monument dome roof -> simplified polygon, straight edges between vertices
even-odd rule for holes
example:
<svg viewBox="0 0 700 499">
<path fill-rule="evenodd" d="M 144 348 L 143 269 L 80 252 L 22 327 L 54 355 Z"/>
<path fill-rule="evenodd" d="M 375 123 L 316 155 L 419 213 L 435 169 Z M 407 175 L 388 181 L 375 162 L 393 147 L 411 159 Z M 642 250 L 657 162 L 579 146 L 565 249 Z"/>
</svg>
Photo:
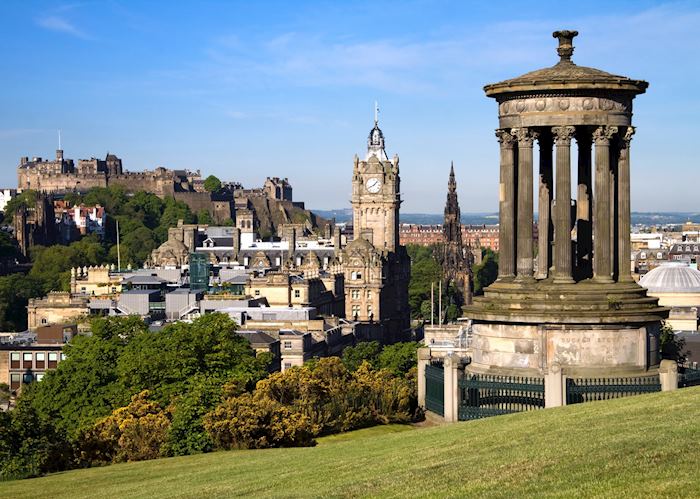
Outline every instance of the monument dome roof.
<svg viewBox="0 0 700 499">
<path fill-rule="evenodd" d="M 520 92 L 563 90 L 580 92 L 582 90 L 599 90 L 629 92 L 636 94 L 644 93 L 649 84 L 645 81 L 631 79 L 627 77 L 613 74 L 597 69 L 574 64 L 571 59 L 574 49 L 572 42 L 573 38 L 578 35 L 578 31 L 568 31 L 554 31 L 553 36 L 559 39 L 559 46 L 556 50 L 560 57 L 560 61 L 551 67 L 536 70 L 515 78 L 484 86 L 487 96 L 492 96 Z"/>
<path fill-rule="evenodd" d="M 646 288 L 653 293 L 659 292 L 664 293 L 700 293 L 700 271 L 681 263 L 665 263 L 644 275 L 640 280 L 640 285 Z"/>
</svg>

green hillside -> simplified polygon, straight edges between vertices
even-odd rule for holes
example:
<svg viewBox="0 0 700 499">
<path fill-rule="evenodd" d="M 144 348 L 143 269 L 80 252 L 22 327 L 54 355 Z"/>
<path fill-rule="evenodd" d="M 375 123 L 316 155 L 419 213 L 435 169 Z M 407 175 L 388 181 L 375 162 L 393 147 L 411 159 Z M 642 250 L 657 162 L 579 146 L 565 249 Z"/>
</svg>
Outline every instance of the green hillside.
<svg viewBox="0 0 700 499">
<path fill-rule="evenodd" d="M 420 496 L 559 497 L 700 497 L 700 387 L 681 390 L 500 417 L 459 424 L 401 431 L 402 427 L 374 428 L 325 440 L 314 448 L 282 449 L 224 452 L 66 472 L 42 478 L 0 484 L 0 497 L 88 497 L 93 498 L 220 497 L 243 495 L 288 497 L 367 496 L 394 497 Z"/>
</svg>

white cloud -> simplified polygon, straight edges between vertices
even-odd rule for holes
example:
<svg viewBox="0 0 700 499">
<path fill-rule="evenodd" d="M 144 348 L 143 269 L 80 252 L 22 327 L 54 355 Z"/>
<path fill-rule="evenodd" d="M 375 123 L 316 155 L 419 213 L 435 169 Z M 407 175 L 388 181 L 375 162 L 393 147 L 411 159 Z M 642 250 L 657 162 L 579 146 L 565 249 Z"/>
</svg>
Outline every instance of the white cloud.
<svg viewBox="0 0 700 499">
<path fill-rule="evenodd" d="M 67 34 L 71 36 L 86 40 L 91 39 L 91 37 L 68 20 L 58 15 L 48 15 L 38 18 L 36 21 L 37 25 L 51 31 Z"/>
</svg>

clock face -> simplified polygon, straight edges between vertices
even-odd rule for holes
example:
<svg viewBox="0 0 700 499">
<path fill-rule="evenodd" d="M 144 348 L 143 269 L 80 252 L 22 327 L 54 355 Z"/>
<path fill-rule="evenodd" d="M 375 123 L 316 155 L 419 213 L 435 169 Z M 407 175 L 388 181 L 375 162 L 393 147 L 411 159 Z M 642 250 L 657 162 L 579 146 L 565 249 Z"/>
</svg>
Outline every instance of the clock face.
<svg viewBox="0 0 700 499">
<path fill-rule="evenodd" d="M 366 181 L 366 189 L 371 193 L 376 193 L 380 191 L 381 187 L 381 182 L 379 179 L 375 178 L 371 178 Z"/>
</svg>

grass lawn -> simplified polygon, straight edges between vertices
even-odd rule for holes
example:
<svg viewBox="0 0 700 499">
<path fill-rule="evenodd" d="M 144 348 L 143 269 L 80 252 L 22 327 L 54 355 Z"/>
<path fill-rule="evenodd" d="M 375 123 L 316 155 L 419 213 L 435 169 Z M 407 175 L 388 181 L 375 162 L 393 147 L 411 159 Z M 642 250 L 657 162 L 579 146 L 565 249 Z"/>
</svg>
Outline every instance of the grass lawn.
<svg viewBox="0 0 700 499">
<path fill-rule="evenodd" d="M 54 497 L 127 498 L 225 497 L 239 495 L 282 497 L 376 496 L 381 497 L 432 496 L 527 497 L 700 497 L 700 386 L 669 393 L 659 393 L 429 428 L 411 429 L 392 426 L 362 430 L 355 433 L 323 439 L 316 448 L 280 449 L 224 452 L 66 472 L 30 480 L 0 483 L 0 497 L 23 498 Z"/>
</svg>

